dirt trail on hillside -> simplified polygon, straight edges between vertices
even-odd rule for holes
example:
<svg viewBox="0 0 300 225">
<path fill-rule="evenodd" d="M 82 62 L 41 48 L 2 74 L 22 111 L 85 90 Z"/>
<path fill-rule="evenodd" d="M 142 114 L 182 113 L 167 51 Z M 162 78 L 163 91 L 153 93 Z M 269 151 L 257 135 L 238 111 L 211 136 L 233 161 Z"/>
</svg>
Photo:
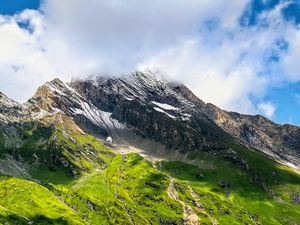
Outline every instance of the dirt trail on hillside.
<svg viewBox="0 0 300 225">
<path fill-rule="evenodd" d="M 194 190 L 188 185 L 188 188 L 192 197 L 193 197 L 195 204 L 196 208 L 197 206 L 198 211 L 206 215 L 211 221 L 213 225 L 217 225 L 219 224 L 217 220 L 206 212 L 200 201 L 199 197 L 195 194 Z"/>
<path fill-rule="evenodd" d="M 168 189 L 168 193 L 169 197 L 175 200 L 180 203 L 183 207 L 184 213 L 184 225 L 199 225 L 200 223 L 200 221 L 197 215 L 193 209 L 188 205 L 179 199 L 178 194 L 174 186 L 174 178 L 170 177 L 170 183 Z"/>
</svg>

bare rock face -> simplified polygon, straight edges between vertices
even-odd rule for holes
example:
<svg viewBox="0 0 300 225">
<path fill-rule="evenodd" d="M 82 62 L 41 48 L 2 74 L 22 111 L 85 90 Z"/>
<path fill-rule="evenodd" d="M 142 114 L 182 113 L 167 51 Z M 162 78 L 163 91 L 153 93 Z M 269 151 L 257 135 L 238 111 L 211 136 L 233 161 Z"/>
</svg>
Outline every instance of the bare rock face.
<svg viewBox="0 0 300 225">
<path fill-rule="evenodd" d="M 0 92 L 0 121 L 5 123 L 12 122 L 16 122 L 26 118 L 26 112 L 23 106 L 20 104 L 7 97 L 7 96 Z"/>
<path fill-rule="evenodd" d="M 150 72 L 137 72 L 126 76 L 118 77 L 99 77 L 95 79 L 74 81 L 70 83 L 65 83 L 57 79 L 47 83 L 39 88 L 34 96 L 27 103 L 22 105 L 9 99 L 4 95 L 0 93 L 0 120 L 5 121 L 19 121 L 25 118 L 37 119 L 46 118 L 55 113 L 61 113 L 72 119 L 82 129 L 106 140 L 108 139 L 114 142 L 121 139 L 129 133 L 160 144 L 171 150 L 177 150 L 182 153 L 193 151 L 217 151 L 228 150 L 226 139 L 235 140 L 248 147 L 257 149 L 267 154 L 273 158 L 296 166 L 300 165 L 300 128 L 290 125 L 279 125 L 261 116 L 253 116 L 224 111 L 211 104 L 206 104 L 196 96 L 184 85 L 165 81 L 160 79 L 154 74 Z"/>
<path fill-rule="evenodd" d="M 178 150 L 183 153 L 193 150 L 204 151 L 216 151 L 227 148 L 221 139 L 228 134 L 218 127 L 192 103 L 188 101 L 180 95 L 173 91 L 172 87 L 169 83 L 161 81 L 152 73 L 135 73 L 128 76 L 117 78 L 99 78 L 95 80 L 90 80 L 76 81 L 69 84 L 65 84 L 56 79 L 39 88 L 39 90 L 36 94 L 30 101 L 44 108 L 44 110 L 60 110 L 73 118 L 85 130 L 106 138 L 112 136 L 115 140 L 119 133 L 127 130 L 132 132 L 139 136 L 164 145 L 169 149 Z M 44 106 L 46 102 L 48 106 Z"/>
<path fill-rule="evenodd" d="M 21 138 L 22 138 L 19 132 L 19 130 L 23 125 L 25 123 L 30 121 L 31 119 L 30 113 L 28 112 L 24 106 L 9 98 L 7 96 L 0 92 L 0 154 L 3 147 L 11 148 L 15 148 L 21 145 Z"/>
<path fill-rule="evenodd" d="M 289 162 L 296 165 L 300 165 L 300 128 L 292 125 L 279 125 L 262 116 L 258 115 L 254 116 L 241 114 L 233 112 L 228 112 L 220 109 L 212 104 L 205 104 L 200 100 L 190 91 L 182 85 L 180 86 L 175 86 L 174 90 L 183 95 L 189 100 L 202 109 L 203 112 L 221 128 L 248 147 L 257 149 L 278 160 L 285 162 Z"/>
</svg>

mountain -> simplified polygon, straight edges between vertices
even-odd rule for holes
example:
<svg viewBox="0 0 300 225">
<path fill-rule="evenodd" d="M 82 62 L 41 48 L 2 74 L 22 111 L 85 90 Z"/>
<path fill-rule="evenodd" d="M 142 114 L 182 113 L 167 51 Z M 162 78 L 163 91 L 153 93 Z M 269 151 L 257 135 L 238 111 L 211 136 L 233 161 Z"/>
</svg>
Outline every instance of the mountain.
<svg viewBox="0 0 300 225">
<path fill-rule="evenodd" d="M 65 84 L 56 79 L 39 88 L 36 94 L 31 101 L 36 101 L 38 105 L 46 110 L 50 109 L 60 109 L 88 131 L 100 132 L 99 136 L 103 138 L 114 135 L 118 130 L 131 129 L 135 134 L 165 145 L 167 149 L 177 150 L 181 153 L 195 150 L 202 151 L 222 150 L 227 148 L 224 141 L 229 135 L 248 147 L 257 149 L 277 160 L 296 165 L 300 165 L 300 128 L 289 125 L 278 125 L 261 116 L 253 116 L 224 111 L 211 104 L 206 104 L 198 98 L 184 85 L 161 81 L 151 72 L 145 73 L 138 72 L 128 76 L 116 78 L 100 78 L 93 80 L 76 81 L 69 84 Z M 48 105 L 43 106 L 47 101 Z M 112 123 L 106 120 L 111 119 Z"/>
<path fill-rule="evenodd" d="M 151 72 L 134 72 L 126 76 L 104 77 L 74 81 L 67 83 L 55 79 L 39 87 L 35 95 L 24 104 L 19 104 L 0 93 L 0 191 L 4 197 L 0 201 L 0 224 L 255 224 L 300 224 L 300 177 L 298 167 L 300 163 L 300 128 L 290 125 L 279 125 L 261 116 L 253 116 L 224 111 L 211 104 L 206 104 L 196 96 L 184 85 L 167 81 Z"/>
<path fill-rule="evenodd" d="M 174 87 L 175 91 L 180 94 L 203 110 L 208 117 L 215 122 L 215 124 L 237 139 L 244 145 L 248 146 L 248 147 L 257 149 L 277 160 L 288 163 L 291 165 L 299 165 L 300 151 L 300 128 L 292 125 L 279 125 L 260 115 L 253 116 L 240 114 L 235 112 L 229 112 L 222 110 L 211 103 L 205 104 L 194 95 L 188 88 L 183 85 L 178 85 Z"/>
</svg>

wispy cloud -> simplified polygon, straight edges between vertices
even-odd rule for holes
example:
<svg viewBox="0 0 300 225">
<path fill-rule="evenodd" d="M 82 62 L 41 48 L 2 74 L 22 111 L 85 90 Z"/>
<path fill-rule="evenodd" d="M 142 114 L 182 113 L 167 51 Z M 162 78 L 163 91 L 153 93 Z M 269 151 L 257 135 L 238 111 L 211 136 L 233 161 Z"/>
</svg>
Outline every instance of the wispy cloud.
<svg viewBox="0 0 300 225">
<path fill-rule="evenodd" d="M 276 106 L 273 103 L 269 102 L 264 102 L 259 104 L 258 103 L 258 108 L 261 113 L 262 114 L 270 118 L 272 118 L 276 110 Z"/>
<path fill-rule="evenodd" d="M 260 15 L 255 26 L 247 27 L 243 27 L 237 24 L 229 29 L 222 27 L 217 22 L 213 24 L 213 29 L 207 28 L 204 23 L 198 36 L 192 40 L 188 40 L 170 48 L 162 51 L 158 54 L 147 59 L 141 64 L 139 68 L 149 68 L 153 70 L 163 71 L 163 73 L 172 78 L 186 83 L 192 88 L 194 92 L 204 100 L 216 104 L 221 107 L 230 110 L 246 113 L 262 113 L 270 118 L 276 110 L 271 109 L 270 105 L 260 104 L 264 100 L 264 96 L 270 88 L 275 87 L 283 82 L 289 82 L 298 80 L 297 75 L 292 77 L 288 70 L 292 68 L 287 65 L 288 57 L 294 60 L 293 51 L 297 52 L 299 48 L 290 50 L 290 42 L 296 43 L 293 35 L 300 33 L 297 28 L 285 21 L 281 13 L 282 9 L 287 6 L 287 3 L 282 3 L 273 9 Z M 297 74 L 297 69 L 295 69 L 293 74 Z M 290 62 L 296 66 L 297 62 Z"/>
<path fill-rule="evenodd" d="M 116 0 L 107 1 L 59 0 L 45 0 L 40 11 L 27 10 L 12 17 L 0 16 L 0 89 L 16 99 L 24 101 L 32 94 L 38 85 L 57 76 L 67 80 L 74 76 L 84 76 L 89 74 L 110 73 L 123 73 L 138 69 L 148 69 L 161 71 L 168 78 L 184 82 L 204 101 L 213 103 L 225 109 L 248 113 L 263 113 L 267 116 L 273 116 L 276 106 L 263 100 L 269 89 L 283 82 L 295 82 L 300 80 L 298 57 L 300 53 L 300 32 L 296 25 L 285 21 L 281 12 L 289 3 L 285 2 L 279 4 L 274 9 L 261 13 L 255 26 L 241 26 L 240 19 L 250 2 L 243 0 L 226 1 L 192 0 L 184 1 L 164 0 L 144 1 L 130 0 L 126 1 Z"/>
</svg>

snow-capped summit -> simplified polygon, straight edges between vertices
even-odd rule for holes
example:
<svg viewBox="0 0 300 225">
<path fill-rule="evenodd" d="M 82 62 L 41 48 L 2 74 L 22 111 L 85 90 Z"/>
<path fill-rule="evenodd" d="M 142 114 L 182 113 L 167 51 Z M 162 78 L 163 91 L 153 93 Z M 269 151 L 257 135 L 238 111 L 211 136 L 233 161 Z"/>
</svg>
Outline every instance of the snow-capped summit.
<svg viewBox="0 0 300 225">
<path fill-rule="evenodd" d="M 99 77 L 92 79 L 74 81 L 70 83 L 65 83 L 56 78 L 39 88 L 35 96 L 29 101 L 46 111 L 63 113 L 70 117 L 85 130 L 93 133 L 105 140 L 110 136 L 115 143 L 122 138 L 128 140 L 128 134 L 162 144 L 168 149 L 178 150 L 182 153 L 190 151 L 218 151 L 228 148 L 225 139 L 232 138 L 247 146 L 258 149 L 278 160 L 291 162 L 299 166 L 300 162 L 300 128 L 286 125 L 278 125 L 261 116 L 250 116 L 224 111 L 211 104 L 206 104 L 197 97 L 184 85 L 166 81 L 148 70 L 147 72 L 137 72 L 122 76 Z"/>
</svg>

